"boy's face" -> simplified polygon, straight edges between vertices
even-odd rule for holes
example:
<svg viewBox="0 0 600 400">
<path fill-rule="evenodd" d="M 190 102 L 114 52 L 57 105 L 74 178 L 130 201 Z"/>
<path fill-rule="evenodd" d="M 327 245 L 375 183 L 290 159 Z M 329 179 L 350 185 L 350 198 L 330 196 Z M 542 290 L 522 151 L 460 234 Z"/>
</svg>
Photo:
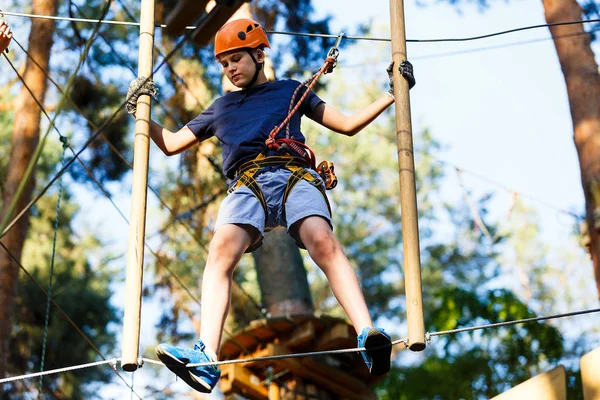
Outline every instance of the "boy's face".
<svg viewBox="0 0 600 400">
<path fill-rule="evenodd" d="M 256 71 L 256 67 L 252 59 L 246 50 L 236 50 L 220 55 L 218 59 L 219 63 L 222 65 L 224 73 L 234 86 L 242 88 L 245 87 L 252 79 Z M 257 62 L 262 62 L 265 54 L 261 51 L 253 50 Z"/>
</svg>

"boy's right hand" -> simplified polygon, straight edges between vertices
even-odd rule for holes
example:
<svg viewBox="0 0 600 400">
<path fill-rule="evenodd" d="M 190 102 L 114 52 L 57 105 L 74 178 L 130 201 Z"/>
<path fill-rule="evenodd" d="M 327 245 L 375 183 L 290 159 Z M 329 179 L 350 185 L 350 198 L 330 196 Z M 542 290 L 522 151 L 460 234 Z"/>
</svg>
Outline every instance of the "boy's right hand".
<svg viewBox="0 0 600 400">
<path fill-rule="evenodd" d="M 8 47 L 12 39 L 12 32 L 9 26 L 4 20 L 0 19 L 0 54 L 5 51 Z"/>
<path fill-rule="evenodd" d="M 156 99 L 158 92 L 156 88 L 152 79 L 144 77 L 139 77 L 130 82 L 129 86 L 126 103 L 126 108 L 128 113 L 134 115 L 136 111 L 138 97 L 142 95 L 147 95 L 151 96 Z"/>
</svg>

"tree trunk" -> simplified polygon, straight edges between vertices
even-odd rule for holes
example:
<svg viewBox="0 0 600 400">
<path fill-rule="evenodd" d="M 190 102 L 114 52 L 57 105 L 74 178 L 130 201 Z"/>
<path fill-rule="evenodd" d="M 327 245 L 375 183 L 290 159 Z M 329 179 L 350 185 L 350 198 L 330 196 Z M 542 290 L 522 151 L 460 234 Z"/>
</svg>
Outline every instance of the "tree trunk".
<svg viewBox="0 0 600 400">
<path fill-rule="evenodd" d="M 263 246 L 253 253 L 257 271 L 257 275 L 262 297 L 262 303 L 271 317 L 276 317 L 288 315 L 309 314 L 314 313 L 306 272 L 300 252 L 293 239 L 289 236 L 284 228 L 278 228 L 266 234 Z"/>
<path fill-rule="evenodd" d="M 586 218 L 590 240 L 589 252 L 592 260 L 599 298 L 600 296 L 600 76 L 591 47 L 591 35 L 583 34 L 584 28 L 582 24 L 550 27 L 566 84 L 574 130 L 574 139 L 578 154 L 580 165 L 582 183 L 586 206 Z M 543 0 L 546 22 L 551 23 L 579 20 L 583 19 L 583 12 L 576 0 Z M 559 38 L 565 35 L 575 35 L 567 38 Z"/>
<path fill-rule="evenodd" d="M 14 195 L 39 140 L 41 112 L 38 106 L 25 87 L 22 87 L 15 103 L 15 118 L 11 141 L 11 149 L 0 216 L 5 216 L 9 204 Z M 6 252 L 0 250 L 0 321 L 0 377 L 4 377 L 7 372 L 7 356 L 9 352 L 8 346 L 11 333 L 14 304 L 17 287 L 18 265 L 14 263 Z M 47 71 L 55 27 L 55 23 L 51 20 L 33 19 L 29 39 L 29 51 L 31 55 L 43 69 Z M 26 215 L 0 240 L 20 260 L 24 242 L 29 226 L 29 217 Z M 42 103 L 46 92 L 46 80 L 43 72 L 28 57 L 24 74 L 24 80 L 33 93 Z M 57 9 L 57 0 L 33 0 L 33 14 L 50 15 L 56 15 Z M 35 183 L 33 175 L 28 182 L 23 194 L 16 205 L 16 212 L 22 210 L 31 199 Z M 0 387 L 0 398 L 2 390 Z"/>
</svg>

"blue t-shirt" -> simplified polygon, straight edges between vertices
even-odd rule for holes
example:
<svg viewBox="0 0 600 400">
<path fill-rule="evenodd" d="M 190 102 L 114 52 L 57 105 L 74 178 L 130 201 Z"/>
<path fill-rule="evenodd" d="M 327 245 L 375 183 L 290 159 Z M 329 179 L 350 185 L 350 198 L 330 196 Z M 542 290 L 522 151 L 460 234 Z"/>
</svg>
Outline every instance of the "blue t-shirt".
<svg viewBox="0 0 600 400">
<path fill-rule="evenodd" d="M 301 83 L 294 80 L 280 80 L 266 83 L 240 91 L 231 92 L 216 100 L 203 112 L 191 121 L 187 125 L 201 142 L 215 135 L 222 143 L 223 161 L 223 168 L 227 177 L 234 178 L 235 170 L 244 162 L 254 158 L 266 148 L 265 142 L 273 128 L 281 124 L 288 114 L 290 101 L 293 93 Z M 311 115 L 317 105 L 323 102 L 318 96 L 310 92 L 290 121 L 290 138 L 305 143 L 305 138 L 300 130 L 301 115 Z M 296 103 L 300 98 L 307 88 L 303 87 L 296 96 Z M 286 131 L 285 127 L 277 134 L 278 138 L 285 137 Z"/>
</svg>

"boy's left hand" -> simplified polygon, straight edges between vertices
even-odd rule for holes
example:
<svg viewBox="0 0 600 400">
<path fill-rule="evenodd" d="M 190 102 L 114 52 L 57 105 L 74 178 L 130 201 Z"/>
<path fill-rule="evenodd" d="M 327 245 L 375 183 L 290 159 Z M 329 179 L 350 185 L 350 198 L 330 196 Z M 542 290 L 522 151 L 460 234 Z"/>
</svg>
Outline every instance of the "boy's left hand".
<svg viewBox="0 0 600 400">
<path fill-rule="evenodd" d="M 402 61 L 399 67 L 399 70 L 402 76 L 408 81 L 409 85 L 409 89 L 411 89 L 415 86 L 416 82 L 414 75 L 413 69 L 413 65 L 407 60 L 403 61 Z"/>
</svg>

